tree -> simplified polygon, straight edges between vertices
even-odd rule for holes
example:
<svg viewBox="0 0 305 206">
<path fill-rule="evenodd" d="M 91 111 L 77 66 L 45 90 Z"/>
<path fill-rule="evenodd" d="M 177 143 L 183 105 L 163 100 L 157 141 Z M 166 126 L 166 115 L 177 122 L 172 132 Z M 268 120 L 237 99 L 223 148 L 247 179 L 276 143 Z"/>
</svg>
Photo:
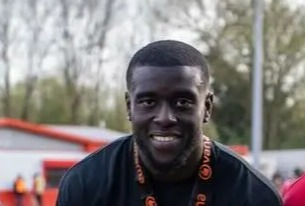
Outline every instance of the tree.
<svg viewBox="0 0 305 206">
<path fill-rule="evenodd" d="M 69 123 L 68 111 L 67 109 L 68 105 L 66 103 L 66 97 L 63 83 L 59 81 L 57 77 L 53 77 L 49 76 L 38 81 L 38 92 L 36 98 L 34 110 L 35 112 L 34 122 L 44 123 L 57 124 L 64 123 Z"/>
<path fill-rule="evenodd" d="M 11 114 L 11 68 L 9 55 L 9 51 L 11 47 L 12 38 L 11 34 L 12 26 L 11 20 L 12 22 L 12 13 L 14 6 L 14 1 L 6 0 L 1 0 L 0 3 L 0 65 L 3 69 L 0 74 L 3 74 L 4 79 L 3 80 L 3 85 L 0 85 L 0 96 L 2 101 L 1 102 L 3 106 L 3 115 L 9 117 Z"/>
<path fill-rule="evenodd" d="M 40 123 L 69 123 L 68 113 L 64 85 L 56 76 L 49 76 L 37 79 L 37 86 L 31 100 L 31 113 L 29 113 L 28 120 L 29 121 Z M 17 83 L 12 87 L 12 101 L 16 104 L 12 104 L 13 118 L 19 118 L 19 116 L 22 111 L 23 107 L 22 108 L 24 97 L 24 87 L 28 84 L 27 79 L 23 79 Z"/>
<path fill-rule="evenodd" d="M 106 46 L 105 41 L 106 43 L 107 34 L 110 28 L 114 14 L 113 10 L 116 1 L 106 0 L 108 1 L 92 0 L 88 1 L 84 0 L 76 1 L 64 0 L 60 0 L 60 13 L 58 23 L 60 31 L 62 31 L 60 40 L 61 42 L 60 49 L 62 52 L 64 61 L 62 72 L 69 103 L 70 119 L 71 123 L 79 123 L 80 108 L 82 103 L 83 85 L 86 81 L 94 82 L 95 91 L 93 100 L 91 104 L 93 104 L 92 108 L 91 119 L 93 123 L 97 123 L 97 119 L 99 112 L 100 103 L 98 98 L 101 86 L 103 81 L 102 76 L 103 51 Z M 75 31 L 75 22 L 78 23 L 77 29 L 81 30 L 82 32 Z M 94 80 L 89 78 L 93 76 Z"/>
<path fill-rule="evenodd" d="M 304 76 L 300 72 L 300 65 L 304 64 L 305 56 L 305 41 L 304 37 L 305 33 L 305 15 L 303 6 L 295 10 L 291 9 L 285 2 L 272 1 L 268 8 L 273 12 L 266 13 L 265 28 L 265 49 L 266 53 L 265 57 L 266 61 L 264 66 L 265 70 L 265 121 L 265 146 L 269 148 L 277 148 L 282 147 L 281 143 L 288 138 L 287 130 L 289 130 L 289 136 L 294 135 L 294 131 L 290 131 L 288 126 L 290 123 L 291 119 L 287 119 L 288 112 L 289 114 L 292 108 L 287 105 L 287 101 L 291 98 L 295 100 L 299 93 L 295 93 L 305 80 Z M 280 19 L 277 17 L 281 15 Z"/>
<path fill-rule="evenodd" d="M 251 2 L 239 0 L 219 1 L 213 4 L 203 0 L 193 0 L 186 2 L 168 0 L 163 2 L 162 7 L 155 10 L 156 17 L 168 27 L 173 26 L 193 33 L 197 45 L 207 56 L 211 64 L 213 80 L 212 85 L 217 101 L 213 118 L 220 136 L 220 140 L 226 143 L 249 143 L 250 138 L 251 100 L 252 52 L 252 38 L 251 34 L 252 24 L 252 17 Z M 299 93 L 295 93 L 304 81 L 304 75 L 300 71 L 305 68 L 301 66 L 305 59 L 304 52 L 305 13 L 303 6 L 296 9 L 289 6 L 286 1 L 268 1 L 265 10 L 264 45 L 265 52 L 264 75 L 264 148 L 281 148 L 288 137 L 300 132 L 290 130 L 291 114 L 293 107 L 289 106 L 288 100 L 295 101 Z M 299 124 L 304 124 L 302 119 Z M 174 12 L 175 18 L 171 18 Z"/>
<path fill-rule="evenodd" d="M 44 1 L 30 0 L 22 2 L 24 3 L 23 8 L 25 8 L 21 14 L 24 21 L 25 25 L 27 25 L 26 32 L 27 30 L 27 64 L 25 80 L 24 97 L 22 101 L 23 102 L 21 111 L 20 118 L 24 120 L 28 120 L 31 110 L 30 106 L 33 93 L 35 89 L 37 81 L 43 70 L 42 65 L 45 58 L 46 58 L 51 47 L 54 42 L 54 38 L 48 37 L 47 32 L 45 32 L 48 21 L 51 17 L 52 13 L 52 7 L 55 6 Z"/>
<path fill-rule="evenodd" d="M 113 91 L 114 95 L 113 98 L 112 103 L 109 107 L 105 107 L 104 114 L 104 119 L 106 123 L 107 128 L 108 128 L 119 131 L 128 133 L 131 132 L 131 125 L 128 119 L 127 118 L 127 113 L 124 95 L 120 90 L 115 90 Z"/>
</svg>

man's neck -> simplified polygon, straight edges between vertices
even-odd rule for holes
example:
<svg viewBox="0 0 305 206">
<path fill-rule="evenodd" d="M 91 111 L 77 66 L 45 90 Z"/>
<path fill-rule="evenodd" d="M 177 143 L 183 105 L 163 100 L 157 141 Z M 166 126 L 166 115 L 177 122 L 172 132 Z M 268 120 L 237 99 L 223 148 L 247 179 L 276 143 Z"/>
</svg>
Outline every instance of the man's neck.
<svg viewBox="0 0 305 206">
<path fill-rule="evenodd" d="M 162 172 L 156 168 L 151 164 L 147 163 L 149 162 L 144 160 L 146 159 L 140 158 L 145 161 L 143 161 L 144 165 L 152 175 L 153 179 L 160 181 L 180 181 L 188 178 L 195 174 L 198 167 L 203 154 L 203 137 L 201 142 L 200 140 L 198 145 L 197 143 L 195 147 L 187 159 L 186 158 L 185 164 L 177 168 L 172 168 L 174 169 L 167 171 L 169 172 Z M 140 151 L 140 156 L 142 156 L 141 153 Z"/>
</svg>

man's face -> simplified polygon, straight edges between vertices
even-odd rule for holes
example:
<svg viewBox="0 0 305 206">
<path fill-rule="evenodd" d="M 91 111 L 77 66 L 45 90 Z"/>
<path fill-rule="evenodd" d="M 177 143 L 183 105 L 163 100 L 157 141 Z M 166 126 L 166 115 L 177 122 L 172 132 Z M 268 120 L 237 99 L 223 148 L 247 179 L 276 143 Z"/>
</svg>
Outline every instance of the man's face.
<svg viewBox="0 0 305 206">
<path fill-rule="evenodd" d="M 202 81 L 201 72 L 199 68 L 188 66 L 166 67 L 141 66 L 134 69 L 131 81 L 131 85 L 129 93 L 127 96 L 127 105 L 129 114 L 131 119 L 135 138 L 141 153 L 146 159 L 159 168 L 168 168 L 184 164 L 191 152 L 200 140 L 202 124 L 205 116 L 209 116 L 209 111 L 206 110 L 206 105 L 211 103 L 206 94 L 206 89 Z"/>
</svg>

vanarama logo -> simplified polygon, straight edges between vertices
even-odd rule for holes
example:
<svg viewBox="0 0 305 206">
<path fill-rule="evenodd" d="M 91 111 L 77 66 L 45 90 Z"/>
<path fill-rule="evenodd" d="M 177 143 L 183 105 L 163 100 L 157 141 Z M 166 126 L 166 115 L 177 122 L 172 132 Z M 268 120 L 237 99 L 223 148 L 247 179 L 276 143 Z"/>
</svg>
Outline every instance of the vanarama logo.
<svg viewBox="0 0 305 206">
<path fill-rule="evenodd" d="M 198 206 L 206 206 L 206 195 L 202 194 L 198 194 L 197 197 L 197 201 L 195 205 Z"/>
<path fill-rule="evenodd" d="M 199 170 L 199 177 L 203 180 L 209 180 L 212 176 L 212 170 L 210 165 L 211 159 L 211 150 L 212 148 L 210 139 L 206 139 L 205 138 L 204 143 L 203 160 Z"/>
<path fill-rule="evenodd" d="M 157 206 L 157 204 L 154 197 L 150 196 L 148 196 L 145 201 L 145 206 Z"/>
<path fill-rule="evenodd" d="M 145 180 L 143 172 L 141 167 L 139 163 L 139 160 L 138 151 L 136 143 L 134 143 L 134 157 L 135 167 L 137 175 L 138 182 L 141 184 L 144 184 L 145 182 Z"/>
<path fill-rule="evenodd" d="M 136 166 L 136 170 L 139 183 L 144 184 L 145 181 L 143 173 L 140 165 L 138 164 L 136 164 L 135 168 Z"/>
</svg>

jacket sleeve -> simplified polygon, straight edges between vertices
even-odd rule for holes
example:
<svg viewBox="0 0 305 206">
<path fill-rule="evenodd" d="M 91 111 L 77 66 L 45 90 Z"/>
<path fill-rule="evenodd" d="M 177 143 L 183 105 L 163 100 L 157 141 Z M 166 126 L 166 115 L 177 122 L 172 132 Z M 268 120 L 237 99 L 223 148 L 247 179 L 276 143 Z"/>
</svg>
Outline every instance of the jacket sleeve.
<svg viewBox="0 0 305 206">
<path fill-rule="evenodd" d="M 80 176 L 77 172 L 78 171 L 71 171 L 67 172 L 60 181 L 59 190 L 56 202 L 56 206 L 82 206 L 86 205 L 85 203 L 85 199 L 84 186 L 82 182 L 82 180 Z"/>
<path fill-rule="evenodd" d="M 282 198 L 274 188 L 267 185 L 265 186 L 260 185 L 253 188 L 252 188 L 251 192 L 247 193 L 249 194 L 249 197 L 247 201 L 247 206 L 283 206 Z"/>
<path fill-rule="evenodd" d="M 259 198 L 258 196 L 258 199 L 260 200 L 252 201 L 247 203 L 246 206 L 283 206 L 283 204 L 281 200 L 282 199 L 278 199 L 280 198 L 270 196 L 270 197 Z"/>
</svg>

